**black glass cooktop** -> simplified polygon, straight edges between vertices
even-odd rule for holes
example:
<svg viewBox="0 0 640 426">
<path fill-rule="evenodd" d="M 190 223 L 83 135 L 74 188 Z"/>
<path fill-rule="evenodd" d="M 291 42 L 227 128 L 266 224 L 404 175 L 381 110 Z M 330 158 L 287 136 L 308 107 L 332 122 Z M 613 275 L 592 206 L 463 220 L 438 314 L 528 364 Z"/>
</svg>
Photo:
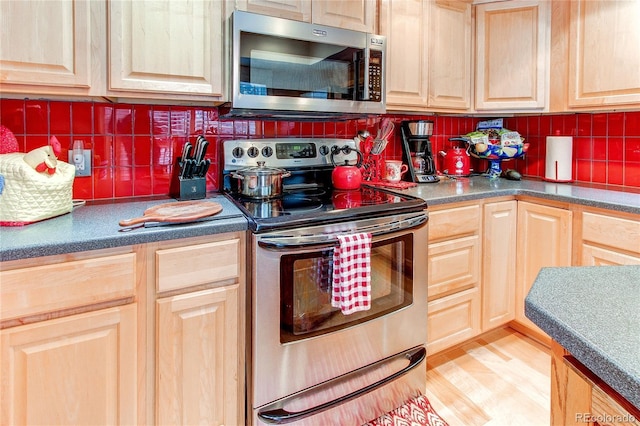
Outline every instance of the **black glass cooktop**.
<svg viewBox="0 0 640 426">
<path fill-rule="evenodd" d="M 292 227 L 359 219 L 422 210 L 427 207 L 425 201 L 421 199 L 373 187 L 363 186 L 357 190 L 346 191 L 329 188 L 310 188 L 291 190 L 285 189 L 281 196 L 269 199 L 251 199 L 236 193 L 227 194 L 245 214 L 249 220 L 250 229 L 255 232 Z"/>
</svg>

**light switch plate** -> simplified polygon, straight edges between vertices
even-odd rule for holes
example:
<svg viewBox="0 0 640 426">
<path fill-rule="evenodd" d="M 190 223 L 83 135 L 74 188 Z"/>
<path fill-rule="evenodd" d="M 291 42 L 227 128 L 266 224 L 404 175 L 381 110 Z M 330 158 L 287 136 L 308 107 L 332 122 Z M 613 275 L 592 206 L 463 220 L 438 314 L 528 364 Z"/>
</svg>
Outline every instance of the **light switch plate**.
<svg viewBox="0 0 640 426">
<path fill-rule="evenodd" d="M 68 151 L 68 163 L 72 165 L 76 166 L 76 177 L 91 176 L 92 165 L 91 162 L 92 158 L 90 149 L 83 149 L 84 159 L 84 169 L 79 168 L 74 164 L 73 157 L 73 150 Z"/>
</svg>

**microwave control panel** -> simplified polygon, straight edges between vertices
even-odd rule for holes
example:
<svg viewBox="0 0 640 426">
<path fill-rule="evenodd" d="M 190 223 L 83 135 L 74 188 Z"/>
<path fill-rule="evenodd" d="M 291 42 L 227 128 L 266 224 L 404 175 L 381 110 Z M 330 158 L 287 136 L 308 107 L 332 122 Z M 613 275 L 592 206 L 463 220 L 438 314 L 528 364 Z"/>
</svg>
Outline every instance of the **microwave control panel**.
<svg viewBox="0 0 640 426">
<path fill-rule="evenodd" d="M 381 51 L 370 50 L 369 65 L 369 100 L 377 102 L 380 102 L 382 98 L 382 57 L 383 55 Z"/>
</svg>

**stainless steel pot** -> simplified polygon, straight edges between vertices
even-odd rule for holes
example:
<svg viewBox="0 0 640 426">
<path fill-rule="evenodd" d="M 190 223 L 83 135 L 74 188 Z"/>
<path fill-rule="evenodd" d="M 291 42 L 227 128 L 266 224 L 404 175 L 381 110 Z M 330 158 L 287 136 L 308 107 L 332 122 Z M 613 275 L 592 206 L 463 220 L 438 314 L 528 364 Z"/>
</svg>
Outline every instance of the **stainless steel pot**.
<svg viewBox="0 0 640 426">
<path fill-rule="evenodd" d="M 238 179 L 239 189 L 241 195 L 251 198 L 260 199 L 268 199 L 280 196 L 282 193 L 282 179 L 291 175 L 291 173 L 283 169 L 269 167 L 265 166 L 265 162 L 259 161 L 256 166 L 244 168 L 231 173 L 231 176 Z"/>
</svg>

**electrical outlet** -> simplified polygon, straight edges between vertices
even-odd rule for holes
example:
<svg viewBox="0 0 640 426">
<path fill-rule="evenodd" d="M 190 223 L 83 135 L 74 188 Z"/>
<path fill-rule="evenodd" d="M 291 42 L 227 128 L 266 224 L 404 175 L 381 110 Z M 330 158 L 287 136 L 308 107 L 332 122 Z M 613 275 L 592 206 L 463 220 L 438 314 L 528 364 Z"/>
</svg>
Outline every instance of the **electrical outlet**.
<svg viewBox="0 0 640 426">
<path fill-rule="evenodd" d="M 68 151 L 68 163 L 76 167 L 76 177 L 87 176 L 91 176 L 91 172 L 92 166 L 91 162 L 92 158 L 91 151 L 90 149 L 77 150 Z"/>
</svg>

